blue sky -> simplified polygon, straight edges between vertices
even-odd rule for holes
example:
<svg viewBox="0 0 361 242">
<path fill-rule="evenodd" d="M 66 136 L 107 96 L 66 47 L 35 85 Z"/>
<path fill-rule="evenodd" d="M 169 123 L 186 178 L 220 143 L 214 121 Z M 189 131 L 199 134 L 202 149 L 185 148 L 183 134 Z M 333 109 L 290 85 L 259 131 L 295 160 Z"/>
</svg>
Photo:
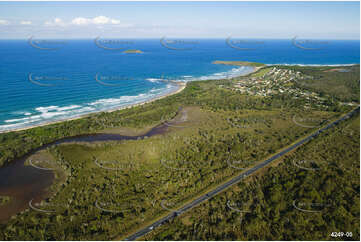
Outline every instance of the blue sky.
<svg viewBox="0 0 361 242">
<path fill-rule="evenodd" d="M 359 2 L 97 2 L 0 2 L 0 38 L 4 39 L 15 38 L 25 39 L 31 36 L 51 38 L 93 38 L 97 36 L 127 38 L 159 38 L 165 36 L 169 37 L 198 38 L 225 38 L 229 36 L 241 38 L 268 38 L 283 39 L 298 36 L 303 38 L 330 39 L 359 39 L 360 33 L 360 7 Z"/>
</svg>

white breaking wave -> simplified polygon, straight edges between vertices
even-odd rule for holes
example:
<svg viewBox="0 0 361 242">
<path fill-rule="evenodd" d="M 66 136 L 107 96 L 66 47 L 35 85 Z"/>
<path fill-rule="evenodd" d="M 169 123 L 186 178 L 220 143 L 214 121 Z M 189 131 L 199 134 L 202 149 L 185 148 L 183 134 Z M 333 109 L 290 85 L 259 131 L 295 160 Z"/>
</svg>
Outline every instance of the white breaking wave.
<svg viewBox="0 0 361 242">
<path fill-rule="evenodd" d="M 146 80 L 154 83 L 157 82 L 164 81 L 164 79 L 156 78 L 147 78 Z"/>
<path fill-rule="evenodd" d="M 177 86 L 168 83 L 165 88 L 153 88 L 146 93 L 142 93 L 132 96 L 121 96 L 117 98 L 109 98 L 101 99 L 81 105 L 72 105 L 59 107 L 54 105 L 50 106 L 33 108 L 32 112 L 14 112 L 14 114 L 23 115 L 24 117 L 13 119 L 4 120 L 4 125 L 0 125 L 0 132 L 5 131 L 29 127 L 30 126 L 44 124 L 51 122 L 65 120 L 71 118 L 75 118 L 86 114 L 118 108 L 124 107 L 135 104 L 145 102 L 157 97 L 164 95 L 173 91 Z"/>
<path fill-rule="evenodd" d="M 59 111 L 71 110 L 76 108 L 80 108 L 82 106 L 76 105 L 72 105 L 70 106 L 59 108 L 56 109 Z"/>
<path fill-rule="evenodd" d="M 51 110 L 55 110 L 55 109 L 59 107 L 57 106 L 49 106 L 47 107 L 41 107 L 35 108 L 36 111 L 41 112 L 46 112 Z"/>
<path fill-rule="evenodd" d="M 232 78 L 248 74 L 253 71 L 254 67 L 244 66 L 240 66 L 242 67 L 232 68 L 232 69 L 228 71 L 215 73 L 207 75 L 199 76 L 184 75 L 180 77 L 173 77 L 155 78 L 151 78 L 145 79 L 148 81 L 152 82 L 156 82 L 165 81 L 165 82 L 169 81 L 182 82 L 186 82 L 200 80 L 224 79 Z"/>
<path fill-rule="evenodd" d="M 148 101 L 171 92 L 178 87 L 169 82 L 166 87 L 160 88 L 154 88 L 145 93 L 141 93 L 137 95 L 129 96 L 121 96 L 117 98 L 107 98 L 96 100 L 92 102 L 81 104 L 83 105 L 72 105 L 59 107 L 59 106 L 54 105 L 43 107 L 37 107 L 30 111 L 30 110 L 19 112 L 13 112 L 17 115 L 22 115 L 25 117 L 5 120 L 3 125 L 0 125 L 0 132 L 22 128 L 24 128 L 35 125 L 45 124 L 51 122 L 65 120 L 71 118 L 75 118 L 83 115 L 101 111 L 112 110 L 110 109 L 120 108 Z M 238 68 L 233 68 L 229 71 L 216 73 L 197 77 L 188 75 L 181 76 L 181 78 L 151 78 L 145 79 L 151 82 L 161 82 L 168 81 L 185 82 L 197 80 L 204 80 L 228 78 L 236 77 L 250 73 L 253 69 L 252 67 L 240 67 Z"/>
<path fill-rule="evenodd" d="M 28 117 L 16 119 L 12 119 L 6 120 L 3 122 L 8 123 L 20 122 L 22 121 L 31 120 L 38 119 L 39 117 L 39 115 L 35 115 L 35 116 Z"/>
<path fill-rule="evenodd" d="M 216 73 L 208 75 L 198 77 L 194 77 L 190 78 L 187 80 L 185 81 L 203 80 L 222 79 L 227 79 L 236 77 L 248 74 L 252 72 L 254 68 L 253 67 L 245 66 L 241 66 L 243 67 L 232 68 L 231 70 L 223 72 Z"/>
</svg>

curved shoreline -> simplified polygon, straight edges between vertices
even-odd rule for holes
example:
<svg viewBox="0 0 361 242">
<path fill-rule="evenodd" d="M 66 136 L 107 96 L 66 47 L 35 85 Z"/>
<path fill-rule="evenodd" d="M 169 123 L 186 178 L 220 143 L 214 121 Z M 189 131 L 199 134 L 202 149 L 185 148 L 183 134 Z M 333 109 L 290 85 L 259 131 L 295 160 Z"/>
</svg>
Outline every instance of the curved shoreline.
<svg viewBox="0 0 361 242">
<path fill-rule="evenodd" d="M 156 101 L 157 100 L 168 97 L 169 96 L 174 95 L 182 91 L 186 86 L 187 82 L 179 82 L 171 81 L 173 82 L 171 83 L 176 85 L 176 90 L 162 94 L 159 95 L 148 100 L 132 104 L 125 105 L 123 106 L 110 108 L 105 110 L 100 110 L 91 112 L 84 114 L 80 114 L 72 117 L 51 121 L 45 121 L 42 123 L 27 126 L 23 127 L 10 129 L 6 130 L 0 130 L 0 135 L 6 133 L 21 131 L 22 131 L 34 128 L 41 127 L 45 126 L 69 121 L 76 120 L 84 118 L 89 117 L 92 115 L 104 112 L 108 113 L 139 106 Z M 253 70 L 249 72 L 240 75 L 238 76 L 248 75 L 256 71 L 260 68 L 254 67 L 253 66 Z M 239 67 L 242 65 L 233 65 Z"/>
<path fill-rule="evenodd" d="M 138 106 L 152 102 L 181 92 L 186 86 L 187 82 L 191 81 L 204 80 L 200 78 L 201 79 L 183 80 L 170 80 L 169 84 L 173 85 L 172 89 L 175 88 L 175 90 L 167 91 L 161 94 L 152 97 L 147 100 L 134 103 L 130 104 L 123 104 L 122 106 L 105 108 L 101 110 L 96 110 L 81 114 L 70 115 L 67 117 L 62 117 L 58 119 L 52 120 L 37 120 L 35 124 L 26 124 L 30 122 L 18 123 L 14 124 L 18 127 L 13 127 L 5 128 L 4 130 L 0 130 L 0 134 L 13 132 L 22 131 L 30 129 L 59 123 L 89 117 L 92 115 L 104 112 L 105 113 L 113 112 Z M 237 75 L 232 77 L 233 78 L 239 76 L 247 75 L 255 72 L 254 68 L 252 71 L 245 73 L 241 73 Z M 223 77 L 213 77 L 215 78 L 204 79 L 206 80 L 223 79 Z M 2 124 L 0 126 L 6 126 L 6 124 Z M 237 65 L 235 66 L 241 67 L 241 65 Z"/>
<path fill-rule="evenodd" d="M 180 92 L 186 87 L 186 83 L 180 82 L 174 82 L 177 86 L 176 90 L 157 96 L 148 100 L 133 104 L 131 104 L 115 108 L 113 108 L 106 110 L 96 111 L 70 118 L 66 118 L 59 120 L 46 122 L 25 127 L 6 130 L 0 131 L 0 134 L 13 132 L 22 131 L 38 127 L 42 127 L 45 126 L 59 123 L 64 122 L 81 119 L 99 113 L 106 112 L 108 113 L 139 106 L 149 103 L 153 102 L 160 99 L 165 98 L 169 96 L 174 95 Z"/>
</svg>

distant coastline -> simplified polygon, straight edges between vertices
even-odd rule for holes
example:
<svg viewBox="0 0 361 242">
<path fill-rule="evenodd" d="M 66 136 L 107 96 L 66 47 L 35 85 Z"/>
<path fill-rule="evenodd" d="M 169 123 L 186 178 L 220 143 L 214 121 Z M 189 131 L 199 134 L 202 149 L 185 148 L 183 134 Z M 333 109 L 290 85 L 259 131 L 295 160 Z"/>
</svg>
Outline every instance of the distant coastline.
<svg viewBox="0 0 361 242">
<path fill-rule="evenodd" d="M 346 64 L 300 64 L 284 63 L 280 63 L 266 64 L 254 62 L 242 61 L 222 61 L 216 60 L 218 61 L 214 61 L 213 64 L 233 65 L 236 66 L 244 66 L 261 67 L 277 65 L 292 66 L 330 66 L 334 67 L 341 66 L 347 66 L 360 65 L 360 63 Z"/>
<path fill-rule="evenodd" d="M 348 64 L 294 64 L 280 63 L 277 63 L 273 64 L 264 64 L 267 66 L 279 65 L 288 66 L 323 66 L 327 67 L 328 66 L 332 67 L 343 66 L 349 66 L 360 65 L 360 63 Z"/>
</svg>

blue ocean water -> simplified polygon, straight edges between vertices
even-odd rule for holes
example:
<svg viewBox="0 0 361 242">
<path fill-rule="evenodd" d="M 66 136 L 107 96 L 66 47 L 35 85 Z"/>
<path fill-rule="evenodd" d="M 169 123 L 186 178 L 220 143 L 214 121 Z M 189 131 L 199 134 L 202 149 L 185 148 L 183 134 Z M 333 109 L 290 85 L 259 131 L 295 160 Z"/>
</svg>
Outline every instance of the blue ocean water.
<svg viewBox="0 0 361 242">
<path fill-rule="evenodd" d="M 146 39 L 142 40 L 102 41 L 89 40 L 0 40 L 0 56 L 1 60 L 0 71 L 0 131 L 11 130 L 79 116 L 85 114 L 129 105 L 142 102 L 165 94 L 173 91 L 178 87 L 168 80 L 187 81 L 202 79 L 214 79 L 240 75 L 250 72 L 253 68 L 247 67 L 239 67 L 211 64 L 216 60 L 261 62 L 268 64 L 334 65 L 360 63 L 360 40 L 324 40 L 320 41 L 270 40 L 226 40 L 222 39 L 172 40 Z M 135 49 L 140 50 L 144 53 L 122 53 L 127 49 Z"/>
</svg>

